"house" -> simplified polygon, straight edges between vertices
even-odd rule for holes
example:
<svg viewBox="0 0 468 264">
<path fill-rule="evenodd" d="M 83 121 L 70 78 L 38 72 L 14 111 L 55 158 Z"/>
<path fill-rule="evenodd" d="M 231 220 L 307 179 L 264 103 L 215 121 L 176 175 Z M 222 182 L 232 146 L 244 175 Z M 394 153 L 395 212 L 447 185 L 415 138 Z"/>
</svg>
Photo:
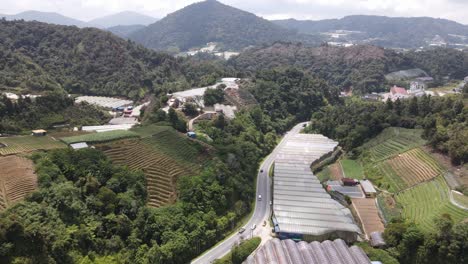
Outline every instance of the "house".
<svg viewBox="0 0 468 264">
<path fill-rule="evenodd" d="M 385 246 L 386 244 L 383 237 L 382 232 L 375 231 L 370 234 L 370 242 L 372 247 L 381 248 Z"/>
<path fill-rule="evenodd" d="M 37 129 L 39 130 L 32 130 L 32 135 L 35 136 L 45 136 L 47 135 L 47 131 L 42 129 Z"/>
<path fill-rule="evenodd" d="M 360 181 L 360 184 L 363 191 L 367 199 L 368 198 L 375 198 L 377 194 L 377 192 L 372 184 L 369 180 L 363 179 L 365 180 Z"/>
<path fill-rule="evenodd" d="M 391 101 L 395 101 L 398 99 L 404 99 L 409 97 L 408 93 L 406 89 L 401 87 L 397 87 L 395 84 L 390 90 L 390 92 L 388 98 L 389 99 L 393 100 Z"/>
<path fill-rule="evenodd" d="M 426 88 L 427 87 L 425 83 L 420 81 L 412 81 L 410 84 L 410 92 L 413 93 L 417 91 L 421 91 L 420 90 L 424 91 Z"/>
<path fill-rule="evenodd" d="M 88 148 L 88 146 L 86 142 L 78 142 L 80 143 L 76 143 L 70 144 L 70 147 L 75 150 L 81 149 Z"/>
<path fill-rule="evenodd" d="M 374 101 L 378 101 L 382 98 L 381 97 L 380 95 L 376 93 L 371 93 L 373 94 L 368 94 L 364 95 L 361 97 L 363 100 Z"/>
</svg>

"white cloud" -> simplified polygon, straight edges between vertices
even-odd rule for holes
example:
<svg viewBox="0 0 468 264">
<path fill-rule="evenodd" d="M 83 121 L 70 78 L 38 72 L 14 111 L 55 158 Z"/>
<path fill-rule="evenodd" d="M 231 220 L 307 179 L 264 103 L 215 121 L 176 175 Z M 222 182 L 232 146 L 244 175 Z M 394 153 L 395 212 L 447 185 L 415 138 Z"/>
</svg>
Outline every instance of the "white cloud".
<svg viewBox="0 0 468 264">
<path fill-rule="evenodd" d="M 468 7 L 468 0 L 252 0 L 220 0 L 225 3 L 262 16 L 266 18 L 286 18 L 293 17 L 299 19 L 313 19 L 336 18 L 354 14 L 366 14 L 396 16 L 428 16 L 445 18 L 468 24 L 468 18 L 465 14 Z M 0 0 L 0 13 L 10 14 L 28 10 L 34 10 L 56 12 L 85 21 L 97 17 L 123 11 L 130 10 L 157 17 L 161 17 L 199 0 Z"/>
</svg>

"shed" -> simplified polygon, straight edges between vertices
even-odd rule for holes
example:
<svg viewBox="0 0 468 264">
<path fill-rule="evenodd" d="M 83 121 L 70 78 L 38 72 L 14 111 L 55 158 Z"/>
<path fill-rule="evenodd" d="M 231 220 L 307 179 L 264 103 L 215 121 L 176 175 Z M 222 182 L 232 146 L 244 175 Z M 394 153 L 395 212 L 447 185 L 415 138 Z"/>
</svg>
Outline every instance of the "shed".
<svg viewBox="0 0 468 264">
<path fill-rule="evenodd" d="M 370 238 L 371 246 L 374 247 L 382 247 L 386 245 L 386 244 L 384 240 L 381 232 L 375 231 L 377 232 L 373 232 L 370 234 Z"/>
<path fill-rule="evenodd" d="M 344 186 L 354 186 L 358 184 L 359 182 L 357 180 L 350 178 L 345 178 L 341 179 L 341 180 Z"/>
<path fill-rule="evenodd" d="M 187 132 L 187 136 L 191 138 L 196 138 L 196 133 L 194 132 Z"/>
<path fill-rule="evenodd" d="M 75 150 L 81 149 L 88 148 L 88 146 L 86 142 L 78 142 L 80 143 L 76 143 L 70 144 L 70 147 Z"/>
<path fill-rule="evenodd" d="M 368 198 L 372 198 L 376 197 L 377 192 L 374 187 L 370 181 L 365 179 L 365 180 L 360 181 L 360 183 L 361 187 L 364 192 L 366 197 Z"/>
<path fill-rule="evenodd" d="M 37 129 L 39 130 L 32 130 L 32 135 L 37 136 L 43 136 L 47 135 L 47 131 L 42 129 Z"/>
</svg>

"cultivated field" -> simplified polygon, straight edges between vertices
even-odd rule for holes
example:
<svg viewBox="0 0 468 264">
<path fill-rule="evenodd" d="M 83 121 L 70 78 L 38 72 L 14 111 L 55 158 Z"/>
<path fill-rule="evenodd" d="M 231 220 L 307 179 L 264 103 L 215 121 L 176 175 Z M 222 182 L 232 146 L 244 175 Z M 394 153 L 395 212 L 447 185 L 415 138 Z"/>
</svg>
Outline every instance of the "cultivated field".
<svg viewBox="0 0 468 264">
<path fill-rule="evenodd" d="M 139 169 L 143 171 L 147 180 L 149 201 L 148 202 L 149 206 L 159 207 L 174 202 L 177 196 L 176 184 L 178 177 L 186 175 L 189 176 L 199 172 L 209 159 L 204 154 L 203 147 L 176 132 L 172 129 L 167 128 L 165 129 L 156 129 L 154 135 L 141 139 L 130 139 L 117 141 L 103 145 L 96 146 L 105 152 L 116 164 L 125 165 L 132 169 Z M 151 134 L 150 130 L 145 132 L 147 135 Z"/>
<path fill-rule="evenodd" d="M 464 210 L 452 204 L 449 199 L 449 189 L 443 177 L 440 176 L 429 182 L 424 183 L 413 188 L 405 191 L 397 195 L 396 200 L 401 205 L 403 217 L 412 221 L 419 225 L 423 231 L 435 231 L 435 225 L 433 221 L 435 217 L 440 216 L 443 214 L 449 214 L 455 222 L 458 222 L 468 218 L 468 210 Z"/>
<path fill-rule="evenodd" d="M 63 148 L 67 146 L 59 141 L 52 138 L 48 136 L 37 137 L 33 136 L 16 136 L 14 137 L 4 137 L 0 138 L 0 143 L 7 146 L 5 147 L 0 147 L 0 155 L 8 155 L 27 152 L 31 152 L 37 150 L 46 150 L 58 148 Z"/>
<path fill-rule="evenodd" d="M 384 226 L 380 217 L 378 213 L 378 210 L 376 206 L 376 199 L 367 199 L 353 198 L 352 203 L 354 207 L 358 213 L 360 219 L 363 226 L 364 232 L 369 236 L 372 232 L 377 231 L 384 232 Z"/>
<path fill-rule="evenodd" d="M 386 129 L 380 134 L 376 137 L 365 144 L 361 147 L 365 153 L 364 155 L 369 157 L 371 161 L 375 162 L 386 159 L 393 156 L 419 146 L 423 145 L 425 142 L 421 137 L 421 130 L 413 129 L 395 128 L 391 127 Z"/>
<path fill-rule="evenodd" d="M 11 155 L 6 157 L 0 157 L 0 166 L 1 170 L 0 177 L 0 211 L 23 199 L 28 194 L 33 191 L 37 186 L 37 178 L 34 173 L 33 164 L 31 160 L 21 157 Z"/>
<path fill-rule="evenodd" d="M 131 131 L 121 130 L 117 130 L 113 131 L 103 132 L 97 133 L 93 133 L 76 136 L 68 137 L 61 138 L 61 140 L 68 144 L 77 143 L 77 142 L 98 143 L 107 142 L 115 140 L 135 137 L 139 137 L 140 136 L 136 133 Z"/>
<path fill-rule="evenodd" d="M 441 174 L 442 173 L 442 169 L 433 158 L 428 155 L 422 150 L 420 148 L 416 148 L 396 156 L 391 159 L 387 160 L 386 162 L 398 176 L 405 182 L 407 186 L 412 186 L 419 183 L 429 180 Z"/>
</svg>

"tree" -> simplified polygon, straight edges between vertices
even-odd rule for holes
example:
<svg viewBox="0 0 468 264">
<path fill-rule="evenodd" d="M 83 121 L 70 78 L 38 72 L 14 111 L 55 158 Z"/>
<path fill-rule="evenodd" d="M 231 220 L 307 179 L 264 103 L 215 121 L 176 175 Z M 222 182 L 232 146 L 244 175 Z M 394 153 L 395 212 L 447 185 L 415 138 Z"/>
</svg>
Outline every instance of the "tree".
<svg viewBox="0 0 468 264">
<path fill-rule="evenodd" d="M 198 114 L 198 110 L 196 105 L 193 103 L 186 103 L 185 102 L 183 111 L 186 115 L 190 116 L 194 116 Z"/>
<path fill-rule="evenodd" d="M 211 106 L 217 103 L 219 103 L 223 102 L 224 98 L 224 89 L 218 86 L 217 88 L 213 89 L 206 89 L 206 90 L 203 97 L 204 99 L 204 104 L 208 106 Z"/>
</svg>

